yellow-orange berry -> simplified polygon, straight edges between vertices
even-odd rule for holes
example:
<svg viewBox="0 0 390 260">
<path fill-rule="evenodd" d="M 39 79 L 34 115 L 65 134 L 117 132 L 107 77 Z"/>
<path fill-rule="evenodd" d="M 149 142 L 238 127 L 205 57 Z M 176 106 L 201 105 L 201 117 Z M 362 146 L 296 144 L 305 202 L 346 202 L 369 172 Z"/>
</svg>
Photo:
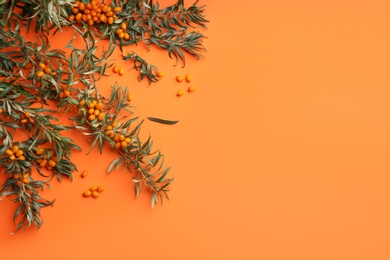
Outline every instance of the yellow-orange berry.
<svg viewBox="0 0 390 260">
<path fill-rule="evenodd" d="M 133 94 L 128 94 L 127 97 L 127 101 L 130 101 L 128 102 L 132 101 L 133 97 Z"/>
<path fill-rule="evenodd" d="M 113 70 L 114 73 L 118 73 L 119 69 L 118 65 L 114 65 Z"/>
<path fill-rule="evenodd" d="M 96 191 L 92 191 L 91 194 L 93 198 L 98 198 L 99 197 L 99 193 L 95 190 Z"/>
<path fill-rule="evenodd" d="M 124 141 L 128 144 L 131 143 L 131 138 L 127 137 L 127 139 L 126 137 Z"/>
<path fill-rule="evenodd" d="M 102 113 L 101 112 L 98 116 L 98 121 L 101 122 L 104 120 L 105 115 Z"/>
<path fill-rule="evenodd" d="M 91 121 L 92 121 L 97 117 L 93 114 L 92 114 L 88 116 L 88 120 Z"/>
<path fill-rule="evenodd" d="M 45 159 L 43 160 L 39 163 L 40 167 L 45 167 L 47 164 L 47 160 Z"/>
<path fill-rule="evenodd" d="M 90 197 L 92 193 L 90 190 L 86 190 L 88 191 L 84 191 L 83 196 L 86 197 Z"/>
<path fill-rule="evenodd" d="M 185 79 L 181 76 L 176 76 L 176 80 L 177 82 L 181 82 Z"/>
<path fill-rule="evenodd" d="M 73 14 L 69 16 L 68 20 L 71 22 L 73 22 L 75 19 L 75 14 L 74 16 Z"/>
<path fill-rule="evenodd" d="M 187 82 L 191 82 L 192 80 L 192 75 L 191 74 L 187 74 L 185 78 L 185 79 Z"/>
<path fill-rule="evenodd" d="M 15 145 L 12 147 L 12 152 L 15 153 L 18 151 L 19 151 L 19 146 Z"/>
<path fill-rule="evenodd" d="M 121 12 L 122 10 L 123 9 L 119 6 L 115 6 L 117 7 L 114 7 L 113 11 L 116 12 Z"/>
<path fill-rule="evenodd" d="M 100 110 L 102 109 L 104 105 L 102 105 L 104 104 L 100 102 L 95 105 L 95 109 Z"/>
<path fill-rule="evenodd" d="M 126 23 L 122 22 L 120 26 L 122 30 L 126 30 L 127 28 L 127 27 Z"/>
<path fill-rule="evenodd" d="M 88 114 L 94 114 L 95 109 L 94 108 L 90 108 L 88 111 Z"/>
<path fill-rule="evenodd" d="M 26 178 L 22 180 L 24 184 L 29 184 L 30 182 L 30 180 Z"/>
<path fill-rule="evenodd" d="M 38 67 L 43 70 L 47 67 L 46 66 L 45 64 L 41 62 L 41 63 L 38 64 Z"/>
<path fill-rule="evenodd" d="M 92 191 L 96 191 L 97 190 L 97 186 L 95 185 L 93 186 L 91 186 L 89 190 Z"/>
<path fill-rule="evenodd" d="M 15 155 L 10 155 L 9 158 L 11 160 L 15 160 L 16 159 Z"/>
<path fill-rule="evenodd" d="M 88 171 L 84 171 L 81 173 L 81 177 L 84 178 L 88 175 Z"/>
<path fill-rule="evenodd" d="M 125 72 L 123 68 L 120 68 L 118 74 L 120 75 L 124 75 L 124 71 Z"/>
<path fill-rule="evenodd" d="M 105 187 L 103 186 L 98 186 L 97 189 L 98 192 L 103 192 L 105 189 Z"/>
<path fill-rule="evenodd" d="M 43 154 L 44 150 L 43 148 L 38 148 L 37 152 L 35 153 L 38 155 L 39 155 Z"/>
<path fill-rule="evenodd" d="M 114 146 L 117 150 L 118 149 L 121 147 L 121 143 L 120 142 L 116 142 Z"/>
<path fill-rule="evenodd" d="M 188 88 L 188 92 L 193 92 L 197 89 L 196 88 L 195 86 L 191 86 Z"/>
<path fill-rule="evenodd" d="M 23 150 L 19 150 L 14 154 L 18 157 L 19 157 L 23 155 L 24 154 Z"/>
<path fill-rule="evenodd" d="M 54 167 L 56 166 L 56 162 L 53 160 L 49 160 L 48 163 L 49 166 Z"/>
<path fill-rule="evenodd" d="M 9 156 L 14 154 L 13 153 L 12 150 L 8 149 L 4 152 Z"/>
<path fill-rule="evenodd" d="M 184 90 L 179 90 L 176 95 L 179 97 L 183 95 L 184 94 Z"/>
<path fill-rule="evenodd" d="M 80 106 L 84 106 L 86 103 L 87 102 L 83 99 L 81 100 L 80 100 L 79 104 Z"/>
<path fill-rule="evenodd" d="M 110 17 L 108 17 L 107 22 L 109 24 L 113 24 L 114 20 L 112 16 Z M 108 16 L 108 15 L 107 14 L 107 16 Z"/>
<path fill-rule="evenodd" d="M 165 76 L 165 73 L 163 72 L 158 72 L 157 75 L 157 77 L 161 78 Z"/>
<path fill-rule="evenodd" d="M 38 78 L 39 78 L 43 77 L 44 73 L 43 71 L 36 71 L 36 73 L 35 73 Z"/>
</svg>

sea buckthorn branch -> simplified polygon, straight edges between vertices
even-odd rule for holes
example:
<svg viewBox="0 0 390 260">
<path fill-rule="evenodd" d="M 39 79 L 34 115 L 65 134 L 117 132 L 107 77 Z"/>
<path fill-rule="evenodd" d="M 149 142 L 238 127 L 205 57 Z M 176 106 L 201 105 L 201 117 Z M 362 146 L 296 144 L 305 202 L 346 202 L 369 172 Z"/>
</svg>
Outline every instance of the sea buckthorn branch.
<svg viewBox="0 0 390 260">
<path fill-rule="evenodd" d="M 167 50 L 169 57 L 185 63 L 184 52 L 199 58 L 204 50 L 202 43 L 203 34 L 191 31 L 198 26 L 206 28 L 207 20 L 203 16 L 204 6 L 198 7 L 196 2 L 186 10 L 183 0 L 178 0 L 176 4 L 162 9 L 151 1 L 113 1 L 112 6 L 98 1 L 50 0 L 0 0 L 0 142 L 0 162 L 9 176 L 3 185 L 0 195 L 9 197 L 20 206 L 13 216 L 18 230 L 23 226 L 28 227 L 33 224 L 38 227 L 42 225 L 41 209 L 54 203 L 40 197 L 37 191 L 47 185 L 55 177 L 60 180 L 64 177 L 72 178 L 72 173 L 77 169 L 70 159 L 73 152 L 80 149 L 72 139 L 64 136 L 63 132 L 76 128 L 83 134 L 91 137 L 91 151 L 97 145 L 101 154 L 105 143 L 109 144 L 120 156 L 107 168 L 109 173 L 123 166 L 132 173 L 136 197 L 144 188 L 150 192 L 152 206 L 168 197 L 169 186 L 174 179 L 166 177 L 171 167 L 163 169 L 164 158 L 160 151 L 153 151 L 150 136 L 145 142 L 141 142 L 139 135 L 143 121 L 135 123 L 138 118 L 133 116 L 133 109 L 128 102 L 130 102 L 128 90 L 114 85 L 109 99 L 99 95 L 97 85 L 98 81 L 112 64 L 107 63 L 117 44 L 123 53 L 123 47 L 141 42 L 148 46 L 155 45 Z M 65 48 L 69 51 L 69 57 L 63 50 L 51 50 L 48 35 L 53 30 L 53 35 L 64 26 L 75 29 L 75 36 L 80 34 L 85 44 L 84 48 L 74 47 L 71 39 Z M 146 77 L 150 83 L 157 81 L 157 68 L 133 52 L 124 56 L 124 60 L 133 61 L 133 68 L 141 73 L 137 78 L 141 81 Z M 40 43 L 27 42 L 19 33 L 25 26 L 27 30 L 34 25 Z M 61 125 L 55 116 L 57 112 L 78 113 L 70 119 L 74 121 L 74 126 L 70 127 Z M 96 55 L 99 40 L 109 40 L 108 48 L 101 54 Z M 152 121 L 165 124 L 174 124 L 178 122 L 148 117 Z M 19 137 L 13 138 L 16 132 L 24 133 L 24 141 Z M 56 105 L 60 110 L 55 112 L 46 107 Z M 43 180 L 35 179 L 36 173 L 40 176 Z"/>
<path fill-rule="evenodd" d="M 150 85 L 152 82 L 156 82 L 159 80 L 157 76 L 158 71 L 157 67 L 148 63 L 134 52 L 131 54 L 123 55 L 123 60 L 128 61 L 132 61 L 133 63 L 133 68 L 137 71 L 139 71 L 140 75 L 138 76 L 138 80 L 141 81 L 146 77 Z"/>
</svg>

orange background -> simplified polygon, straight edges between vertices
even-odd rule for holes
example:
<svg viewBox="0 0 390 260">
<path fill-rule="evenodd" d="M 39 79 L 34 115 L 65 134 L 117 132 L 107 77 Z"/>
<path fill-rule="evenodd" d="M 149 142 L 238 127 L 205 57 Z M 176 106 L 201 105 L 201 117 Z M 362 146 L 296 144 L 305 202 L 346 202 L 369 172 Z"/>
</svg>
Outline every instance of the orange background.
<svg viewBox="0 0 390 260">
<path fill-rule="evenodd" d="M 75 137 L 85 149 L 74 158 L 79 170 L 87 169 L 91 174 L 84 180 L 76 173 L 73 182 L 53 183 L 53 188 L 45 192 L 46 198 L 57 198 L 54 207 L 42 210 L 45 223 L 40 230 L 34 228 L 9 235 L 15 229 L 12 223 L 13 205 L 6 201 L 1 203 L 0 230 L 0 246 L 2 259 L 24 259 L 32 255 L 42 260 L 55 259 L 301 259 L 390 259 L 390 217 L 389 181 L 390 113 L 389 89 L 390 3 L 384 0 L 324 1 L 293 0 L 262 1 L 200 1 L 206 5 L 206 16 L 210 21 L 208 30 L 202 30 L 207 36 L 205 58 L 198 61 L 190 58 L 186 68 L 175 67 L 164 51 L 153 48 L 148 54 L 142 47 L 134 49 L 167 74 L 160 82 L 149 87 L 136 81 L 134 70 L 122 77 L 109 77 L 99 86 L 102 90 L 114 81 L 130 87 L 135 96 L 133 103 L 140 117 L 149 116 L 180 120 L 179 124 L 171 126 L 145 122 L 142 133 L 146 136 L 150 133 L 157 148 L 166 155 L 166 165 L 174 166 L 169 175 L 175 177 L 169 202 L 151 209 L 149 195 L 145 193 L 135 200 L 131 176 L 120 171 L 109 175 L 104 172 L 116 155 L 109 151 L 100 156 L 96 151 L 87 157 L 88 143 L 80 136 Z M 175 82 L 174 76 L 191 73 L 198 90 L 178 98 L 174 94 L 189 84 Z M 81 198 L 81 192 L 93 184 L 105 184 L 106 190 L 97 200 Z M 162 6 L 176 1 L 161 1 Z"/>
</svg>

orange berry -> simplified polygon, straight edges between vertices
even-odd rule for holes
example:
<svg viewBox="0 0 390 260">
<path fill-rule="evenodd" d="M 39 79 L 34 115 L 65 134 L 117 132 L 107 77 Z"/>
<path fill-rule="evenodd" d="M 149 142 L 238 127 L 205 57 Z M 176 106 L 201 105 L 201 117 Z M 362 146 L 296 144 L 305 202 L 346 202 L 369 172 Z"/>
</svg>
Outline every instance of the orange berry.
<svg viewBox="0 0 390 260">
<path fill-rule="evenodd" d="M 131 138 L 127 137 L 127 139 L 126 137 L 124 141 L 128 144 L 131 143 Z"/>
<path fill-rule="evenodd" d="M 80 100 L 79 104 L 80 106 L 84 106 L 86 103 L 87 102 L 83 99 L 81 100 Z"/>
<path fill-rule="evenodd" d="M 69 16 L 68 20 L 71 22 L 73 22 L 75 19 L 75 14 L 74 16 L 73 14 Z"/>
<path fill-rule="evenodd" d="M 88 116 L 88 120 L 91 121 L 92 121 L 97 117 L 93 114 L 92 114 Z"/>
<path fill-rule="evenodd" d="M 119 67 L 116 65 L 114 65 L 113 70 L 114 73 L 117 73 L 119 71 Z"/>
<path fill-rule="evenodd" d="M 121 148 L 122 146 L 123 148 L 127 146 L 128 145 L 127 142 L 123 141 L 119 144 L 121 144 Z"/>
<path fill-rule="evenodd" d="M 45 64 L 41 62 L 41 63 L 38 64 L 38 67 L 43 70 L 47 67 L 46 66 Z"/>
<path fill-rule="evenodd" d="M 85 8 L 85 4 L 82 2 L 81 1 L 78 5 L 78 6 L 80 10 L 84 10 Z"/>
<path fill-rule="evenodd" d="M 125 72 L 123 68 L 120 68 L 118 74 L 122 76 L 123 74 L 124 76 L 124 72 Z"/>
<path fill-rule="evenodd" d="M 9 158 L 11 160 L 15 160 L 16 159 L 15 155 L 10 155 Z"/>
<path fill-rule="evenodd" d="M 22 184 L 22 182 L 21 181 L 17 181 L 16 184 L 17 186 L 21 186 Z"/>
<path fill-rule="evenodd" d="M 92 5 L 89 3 L 85 5 L 86 9 L 92 10 L 90 9 L 92 9 Z"/>
<path fill-rule="evenodd" d="M 5 152 L 8 156 L 13 155 L 13 152 L 9 149 L 8 148 Z"/>
<path fill-rule="evenodd" d="M 98 187 L 95 185 L 93 186 L 91 186 L 89 190 L 92 191 L 96 191 Z"/>
<path fill-rule="evenodd" d="M 79 9 L 75 7 L 72 8 L 72 13 L 75 14 L 77 14 L 79 11 Z"/>
<path fill-rule="evenodd" d="M 97 14 L 95 10 L 93 9 L 90 13 L 92 17 L 96 16 Z"/>
<path fill-rule="evenodd" d="M 88 190 L 84 192 L 83 195 L 85 197 L 90 197 L 92 193 L 92 192 Z"/>
<path fill-rule="evenodd" d="M 116 142 L 114 146 L 117 150 L 118 149 L 121 147 L 121 143 L 120 142 Z"/>
<path fill-rule="evenodd" d="M 165 76 L 165 73 L 163 72 L 158 72 L 157 75 L 157 77 L 161 78 Z"/>
<path fill-rule="evenodd" d="M 118 35 L 124 31 L 120 28 L 119 27 L 116 31 L 116 32 Z"/>
<path fill-rule="evenodd" d="M 21 122 L 23 124 L 27 123 L 29 121 L 26 119 L 22 119 Z"/>
<path fill-rule="evenodd" d="M 126 23 L 122 22 L 120 26 L 120 27 L 122 30 L 126 30 L 127 28 L 127 27 Z"/>
<path fill-rule="evenodd" d="M 188 92 L 193 92 L 197 89 L 196 88 L 195 86 L 191 86 L 188 88 Z"/>
<path fill-rule="evenodd" d="M 15 153 L 18 151 L 19 151 L 19 146 L 15 145 L 12 147 L 12 152 Z"/>
<path fill-rule="evenodd" d="M 125 31 L 124 38 L 124 39 L 129 40 L 130 39 L 130 35 L 126 32 Z"/>
<path fill-rule="evenodd" d="M 43 71 L 36 71 L 36 73 L 35 73 L 38 78 L 39 78 L 43 77 L 44 73 Z"/>
<path fill-rule="evenodd" d="M 90 102 L 92 103 L 89 103 L 88 107 L 90 108 L 94 108 L 96 104 L 94 102 Z"/>
<path fill-rule="evenodd" d="M 14 174 L 13 175 L 14 180 L 15 179 L 19 179 L 20 178 L 20 174 L 16 173 Z"/>
<path fill-rule="evenodd" d="M 59 98 L 64 98 L 65 96 L 64 92 L 62 90 L 59 94 Z"/>
<path fill-rule="evenodd" d="M 42 166 L 42 168 L 46 166 L 47 164 L 47 160 L 46 159 L 42 160 L 39 164 L 41 168 Z"/>
<path fill-rule="evenodd" d="M 46 166 L 47 170 L 52 170 L 53 168 L 53 167 L 47 164 Z"/>
<path fill-rule="evenodd" d="M 179 90 L 177 93 L 178 98 L 179 97 L 183 95 L 184 94 L 184 90 Z"/>
<path fill-rule="evenodd" d="M 38 155 L 39 155 L 43 154 L 44 150 L 43 148 L 38 148 L 37 152 L 35 153 Z"/>
<path fill-rule="evenodd" d="M 27 119 L 29 120 L 29 122 L 33 124 L 35 123 L 33 118 L 31 117 Z"/>
<path fill-rule="evenodd" d="M 113 17 L 108 17 L 107 22 L 107 23 L 111 25 L 111 23 L 112 25 L 114 21 Z"/>
<path fill-rule="evenodd" d="M 117 127 L 119 122 L 116 120 L 114 120 L 111 125 L 113 128 Z"/>
<path fill-rule="evenodd" d="M 30 113 L 29 112 L 26 112 L 24 113 L 25 117 L 28 117 L 26 118 L 30 117 Z"/>
<path fill-rule="evenodd" d="M 19 150 L 15 153 L 16 157 L 19 157 L 23 155 L 24 154 L 23 150 Z"/>
<path fill-rule="evenodd" d="M 100 114 L 100 110 L 96 109 L 95 109 L 93 114 L 96 116 L 98 116 Z"/>
<path fill-rule="evenodd" d="M 87 15 L 85 14 L 82 15 L 82 20 L 85 22 L 87 22 Z"/>
<path fill-rule="evenodd" d="M 88 111 L 88 114 L 94 114 L 95 109 L 94 108 L 90 108 Z"/>
<path fill-rule="evenodd" d="M 51 158 L 53 161 L 58 162 L 58 157 L 56 156 L 52 156 Z"/>
<path fill-rule="evenodd" d="M 115 135 L 112 131 L 109 135 L 109 136 L 111 139 L 114 138 Z"/>
<path fill-rule="evenodd" d="M 104 120 L 105 115 L 102 113 L 101 112 L 98 116 L 98 121 L 101 122 Z"/>
<path fill-rule="evenodd" d="M 121 12 L 122 10 L 123 9 L 119 6 L 115 6 L 117 7 L 114 7 L 113 11 L 116 12 Z"/>
<path fill-rule="evenodd" d="M 18 157 L 19 160 L 25 160 L 26 159 L 25 156 L 21 155 L 23 156 Z"/>
<path fill-rule="evenodd" d="M 88 175 L 88 171 L 84 171 L 81 173 L 81 177 L 84 178 Z"/>
<path fill-rule="evenodd" d="M 181 76 L 177 76 L 176 79 L 177 82 L 181 82 L 185 79 Z"/>
<path fill-rule="evenodd" d="M 122 32 L 118 34 L 118 36 L 120 39 L 124 38 L 125 34 L 126 33 Z"/>
<path fill-rule="evenodd" d="M 128 94 L 127 99 L 129 102 L 132 101 L 133 98 L 133 94 Z"/>
<path fill-rule="evenodd" d="M 115 136 L 113 140 L 116 142 L 119 142 L 120 140 L 120 136 L 118 135 L 116 136 Z"/>
<path fill-rule="evenodd" d="M 120 141 L 124 141 L 125 139 L 124 135 L 122 133 L 120 136 L 119 134 L 119 139 Z"/>
<path fill-rule="evenodd" d="M 54 167 L 56 166 L 56 162 L 53 160 L 49 160 L 48 163 L 49 166 Z"/>
<path fill-rule="evenodd" d="M 113 126 L 111 125 L 107 127 L 106 130 L 107 131 L 111 131 L 113 128 Z"/>
<path fill-rule="evenodd" d="M 81 20 L 82 16 L 81 12 L 80 14 L 79 12 L 75 17 L 76 20 Z"/>
<path fill-rule="evenodd" d="M 98 192 L 103 192 L 105 189 L 105 187 L 103 186 L 98 186 L 97 189 Z"/>
<path fill-rule="evenodd" d="M 191 82 L 192 80 L 192 75 L 191 74 L 187 74 L 185 78 L 187 82 Z"/>
<path fill-rule="evenodd" d="M 91 193 L 93 198 L 98 198 L 99 197 L 99 193 L 96 191 L 92 191 Z"/>
<path fill-rule="evenodd" d="M 30 182 L 30 180 L 26 178 L 22 180 L 24 184 L 29 184 Z"/>
<path fill-rule="evenodd" d="M 69 90 L 67 89 L 65 90 L 64 91 L 64 95 L 67 97 L 69 97 L 71 94 Z"/>
<path fill-rule="evenodd" d="M 103 103 L 100 102 L 95 105 L 95 109 L 101 110 L 103 107 L 104 106 Z"/>
</svg>

